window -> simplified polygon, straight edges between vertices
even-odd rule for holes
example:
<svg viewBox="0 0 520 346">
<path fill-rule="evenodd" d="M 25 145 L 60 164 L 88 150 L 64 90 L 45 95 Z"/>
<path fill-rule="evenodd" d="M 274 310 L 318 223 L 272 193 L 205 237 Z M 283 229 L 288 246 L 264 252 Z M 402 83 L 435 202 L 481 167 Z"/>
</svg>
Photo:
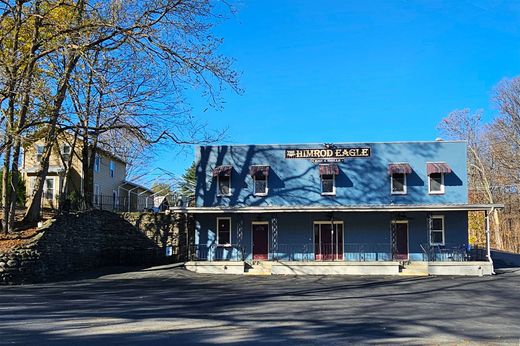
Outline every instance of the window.
<svg viewBox="0 0 520 346">
<path fill-rule="evenodd" d="M 217 244 L 226 246 L 227 245 L 231 245 L 231 218 L 217 218 Z"/>
<path fill-rule="evenodd" d="M 231 194 L 230 183 L 230 176 L 226 175 L 218 175 L 217 179 L 218 181 L 218 195 L 223 196 L 227 196 Z"/>
<path fill-rule="evenodd" d="M 115 165 L 113 161 L 111 160 L 109 165 L 110 173 L 110 177 L 114 178 L 115 170 Z"/>
<path fill-rule="evenodd" d="M 433 245 L 443 245 L 445 244 L 444 233 L 444 216 L 432 216 L 431 219 L 430 240 L 430 244 Z"/>
<path fill-rule="evenodd" d="M 71 147 L 69 145 L 65 144 L 62 148 L 62 149 L 61 153 L 64 160 L 64 161 L 68 161 L 70 158 L 71 151 Z"/>
<path fill-rule="evenodd" d="M 343 234 L 343 221 L 314 221 L 314 244 L 315 260 L 343 260 L 344 243 Z"/>
<path fill-rule="evenodd" d="M 52 200 L 54 199 L 54 178 L 48 178 L 45 180 L 44 193 L 45 199 Z"/>
<path fill-rule="evenodd" d="M 324 174 L 322 175 L 321 176 L 321 191 L 322 195 L 335 195 L 335 175 L 331 174 Z"/>
<path fill-rule="evenodd" d="M 112 204 L 113 209 L 117 209 L 116 208 L 118 205 L 118 198 L 117 193 L 114 189 L 112 193 L 113 201 L 113 206 Z"/>
<path fill-rule="evenodd" d="M 429 193 L 432 194 L 443 194 L 444 192 L 444 174 L 442 173 L 431 173 L 429 176 Z"/>
<path fill-rule="evenodd" d="M 254 194 L 257 195 L 267 195 L 268 191 L 267 182 L 267 176 L 264 174 L 260 172 L 254 175 L 253 174 L 254 186 Z"/>
<path fill-rule="evenodd" d="M 100 198 L 100 186 L 97 184 L 95 184 L 94 189 L 94 204 L 99 205 Z"/>
<path fill-rule="evenodd" d="M 406 179 L 406 174 L 404 173 L 392 173 L 391 178 L 391 193 L 394 194 L 406 194 L 407 192 Z"/>
<path fill-rule="evenodd" d="M 42 145 L 36 145 L 37 160 L 40 161 L 41 161 L 43 154 L 44 150 L 44 146 Z"/>
<path fill-rule="evenodd" d="M 101 171 L 100 170 L 100 166 L 101 160 L 100 156 L 96 154 L 95 156 L 94 169 L 97 172 Z"/>
</svg>

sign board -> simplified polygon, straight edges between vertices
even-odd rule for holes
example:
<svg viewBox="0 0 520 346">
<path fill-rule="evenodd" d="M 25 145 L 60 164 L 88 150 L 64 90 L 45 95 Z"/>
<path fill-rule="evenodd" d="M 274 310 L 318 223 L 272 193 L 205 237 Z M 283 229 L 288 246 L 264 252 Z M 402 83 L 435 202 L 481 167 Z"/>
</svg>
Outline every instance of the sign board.
<svg viewBox="0 0 520 346">
<path fill-rule="evenodd" d="M 312 149 L 285 149 L 285 159 L 311 159 L 314 161 L 319 161 L 324 160 L 328 161 L 337 162 L 341 161 L 342 159 L 354 157 L 371 157 L 371 149 L 367 147 L 357 147 L 353 148 L 340 148 L 318 149 L 320 148 Z"/>
</svg>

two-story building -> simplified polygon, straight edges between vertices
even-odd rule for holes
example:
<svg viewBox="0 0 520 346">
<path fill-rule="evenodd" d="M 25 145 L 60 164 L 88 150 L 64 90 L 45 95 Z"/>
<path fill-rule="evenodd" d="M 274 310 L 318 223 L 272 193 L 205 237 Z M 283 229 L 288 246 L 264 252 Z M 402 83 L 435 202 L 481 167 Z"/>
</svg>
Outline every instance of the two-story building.
<svg viewBox="0 0 520 346">
<path fill-rule="evenodd" d="M 82 167 L 81 154 L 82 148 L 81 144 L 76 143 L 74 151 L 72 149 L 70 136 L 63 135 L 52 148 L 48 173 L 44 183 L 44 192 L 42 198 L 42 206 L 46 208 L 57 209 L 61 198 L 75 192 L 82 196 L 92 196 L 92 203 L 94 207 L 106 210 L 113 210 L 132 211 L 145 209 L 146 201 L 153 206 L 153 192 L 149 189 L 133 182 L 126 180 L 126 171 L 127 163 L 122 159 L 106 150 L 99 148 L 95 150 L 94 164 L 92 168 L 93 184 L 93 190 L 85 194 L 84 187 L 84 176 Z M 25 148 L 21 171 L 26 184 L 26 196 L 31 196 L 34 189 L 34 184 L 44 149 L 44 141 L 40 140 Z M 67 176 L 67 166 L 70 159 L 70 168 Z"/>
<path fill-rule="evenodd" d="M 196 148 L 196 207 L 173 209 L 177 211 L 192 213 L 196 221 L 193 247 L 190 254 L 194 260 L 186 265 L 188 269 L 205 272 L 288 274 L 449 274 L 483 275 L 492 273 L 493 269 L 488 248 L 479 249 L 468 244 L 468 211 L 481 211 L 487 214 L 501 205 L 468 205 L 466 143 L 462 141 L 420 142 L 206 146 Z"/>
</svg>

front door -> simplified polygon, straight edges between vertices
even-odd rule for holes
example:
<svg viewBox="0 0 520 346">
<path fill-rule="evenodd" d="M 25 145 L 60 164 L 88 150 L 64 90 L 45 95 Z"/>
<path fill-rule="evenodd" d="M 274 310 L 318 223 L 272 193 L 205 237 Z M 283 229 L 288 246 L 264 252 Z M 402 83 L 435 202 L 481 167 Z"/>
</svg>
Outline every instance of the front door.
<svg viewBox="0 0 520 346">
<path fill-rule="evenodd" d="M 263 222 L 261 223 L 252 223 L 252 244 L 253 260 L 268 260 L 268 239 L 269 235 L 268 228 L 268 222 Z"/>
<path fill-rule="evenodd" d="M 315 259 L 318 260 L 330 261 L 335 260 L 343 260 L 343 224 L 336 222 L 333 225 L 329 222 L 316 222 L 314 225 L 314 237 Z"/>
<path fill-rule="evenodd" d="M 394 258 L 398 260 L 408 260 L 408 222 L 397 222 L 393 224 L 395 235 L 395 242 L 396 242 Z"/>
</svg>

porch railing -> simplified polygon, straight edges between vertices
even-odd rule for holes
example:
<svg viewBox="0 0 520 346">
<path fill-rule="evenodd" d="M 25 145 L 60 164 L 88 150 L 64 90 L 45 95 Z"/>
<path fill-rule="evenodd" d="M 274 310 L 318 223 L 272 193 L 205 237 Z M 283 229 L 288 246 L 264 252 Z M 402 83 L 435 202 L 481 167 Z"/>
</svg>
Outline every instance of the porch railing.
<svg viewBox="0 0 520 346">
<path fill-rule="evenodd" d="M 213 245 L 190 245 L 188 248 L 188 257 L 190 260 L 205 261 L 244 261 L 244 248 L 240 245 L 236 244 L 222 245 L 211 244 Z"/>
<path fill-rule="evenodd" d="M 447 243 L 443 245 L 439 245 L 421 244 L 421 248 L 423 252 L 423 259 L 429 261 L 486 261 L 487 259 L 485 248 L 474 246 L 469 246 L 465 244 Z"/>
<path fill-rule="evenodd" d="M 306 243 L 304 244 L 278 244 L 276 251 L 272 251 L 272 259 L 276 260 L 295 261 L 308 261 L 321 260 L 326 261 L 330 260 L 349 261 L 392 261 L 391 245 L 388 243 L 348 243 L 344 245 L 327 243 L 316 244 L 312 243 Z"/>
</svg>

